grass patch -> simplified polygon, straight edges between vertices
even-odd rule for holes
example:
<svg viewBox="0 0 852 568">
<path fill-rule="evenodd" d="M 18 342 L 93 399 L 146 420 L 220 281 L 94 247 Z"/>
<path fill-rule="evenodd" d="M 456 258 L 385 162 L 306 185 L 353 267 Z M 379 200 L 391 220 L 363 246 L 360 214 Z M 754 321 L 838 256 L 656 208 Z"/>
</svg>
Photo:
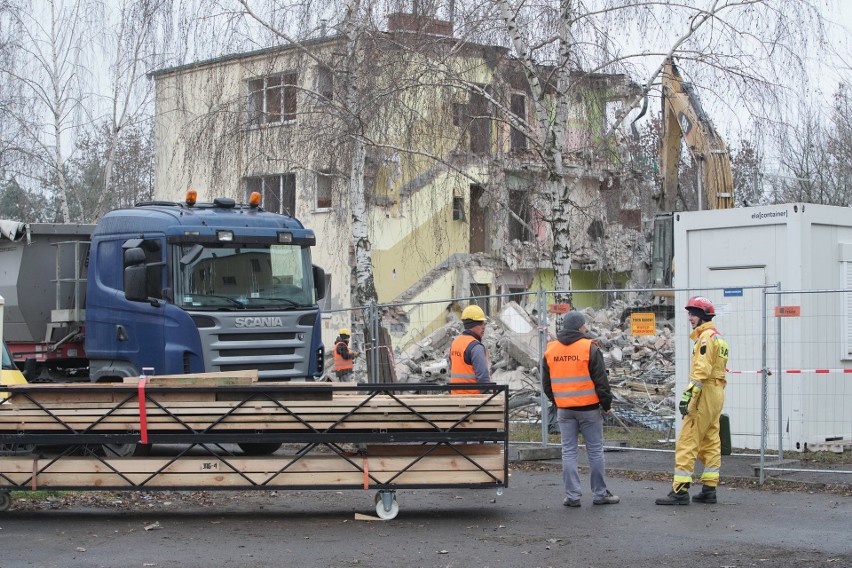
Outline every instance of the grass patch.
<svg viewBox="0 0 852 568">
<path fill-rule="evenodd" d="M 621 426 L 612 426 L 604 425 L 604 445 L 611 445 L 617 444 L 635 448 L 660 449 L 674 449 L 676 443 L 663 440 L 668 432 L 639 427 L 625 428 Z M 541 443 L 542 439 L 541 432 L 541 425 L 533 423 L 511 423 L 509 431 L 510 442 L 526 442 Z M 548 443 L 557 444 L 561 442 L 560 434 L 548 434 Z"/>
<path fill-rule="evenodd" d="M 51 491 L 47 490 L 25 491 L 11 491 L 10 495 L 16 499 L 36 501 L 48 498 L 56 498 L 76 494 L 76 492 L 66 491 Z"/>
<path fill-rule="evenodd" d="M 785 452 L 785 456 L 794 456 L 803 463 L 820 464 L 852 464 L 852 450 L 846 450 L 840 453 L 825 451 L 819 451 L 813 452 L 809 451 L 801 453 L 795 452 Z"/>
</svg>

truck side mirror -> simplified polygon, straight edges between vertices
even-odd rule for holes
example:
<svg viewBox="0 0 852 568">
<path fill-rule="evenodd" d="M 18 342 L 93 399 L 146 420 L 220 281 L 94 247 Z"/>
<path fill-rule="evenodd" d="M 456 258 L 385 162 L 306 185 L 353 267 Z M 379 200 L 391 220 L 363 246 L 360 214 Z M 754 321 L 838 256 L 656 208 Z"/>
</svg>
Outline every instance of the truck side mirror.
<svg viewBox="0 0 852 568">
<path fill-rule="evenodd" d="M 130 301 L 147 301 L 147 268 L 145 264 L 145 253 L 140 247 L 135 247 L 124 250 L 124 289 L 125 297 Z"/>
<path fill-rule="evenodd" d="M 318 301 L 324 298 L 326 294 L 326 273 L 322 268 L 316 265 L 312 265 L 314 283 L 317 301 Z"/>
</svg>

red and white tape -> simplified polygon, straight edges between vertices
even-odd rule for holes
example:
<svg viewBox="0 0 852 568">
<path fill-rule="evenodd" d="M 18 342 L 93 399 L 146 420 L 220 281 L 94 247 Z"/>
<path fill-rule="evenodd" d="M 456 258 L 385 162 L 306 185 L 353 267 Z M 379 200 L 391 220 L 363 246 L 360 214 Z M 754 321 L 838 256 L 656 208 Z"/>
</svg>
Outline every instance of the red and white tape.
<svg viewBox="0 0 852 568">
<path fill-rule="evenodd" d="M 852 374 L 852 369 L 841 368 L 843 369 L 786 369 L 781 372 L 784 374 L 803 374 L 807 373 L 824 374 L 837 373 Z M 762 370 L 752 371 L 734 371 L 726 368 L 726 373 L 731 374 L 761 374 Z M 774 374 L 775 370 L 768 370 L 769 374 Z"/>
</svg>

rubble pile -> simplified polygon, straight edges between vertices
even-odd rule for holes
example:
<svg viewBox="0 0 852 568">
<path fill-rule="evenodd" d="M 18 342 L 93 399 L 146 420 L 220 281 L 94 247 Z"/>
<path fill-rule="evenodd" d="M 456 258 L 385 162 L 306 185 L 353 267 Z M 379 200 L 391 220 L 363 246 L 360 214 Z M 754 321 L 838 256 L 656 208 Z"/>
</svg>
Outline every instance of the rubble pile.
<svg viewBox="0 0 852 568">
<path fill-rule="evenodd" d="M 674 411 L 673 391 L 675 379 L 673 321 L 657 318 L 657 332 L 655 336 L 633 336 L 630 331 L 629 308 L 620 302 L 610 307 L 598 309 L 584 308 L 590 337 L 597 341 L 603 353 L 615 401 L 613 405 L 618 423 L 628 426 L 639 426 L 665 431 L 670 427 Z M 541 395 L 538 367 L 541 350 L 539 335 L 535 322 L 523 307 L 511 301 L 498 316 L 489 320 L 483 340 L 488 352 L 494 382 L 509 385 L 511 421 L 539 422 Z M 397 381 L 433 384 L 447 384 L 449 367 L 447 358 L 451 342 L 463 329 L 456 315 L 450 315 L 448 324 L 396 357 Z M 554 339 L 556 334 L 556 317 L 551 317 L 546 341 Z"/>
</svg>

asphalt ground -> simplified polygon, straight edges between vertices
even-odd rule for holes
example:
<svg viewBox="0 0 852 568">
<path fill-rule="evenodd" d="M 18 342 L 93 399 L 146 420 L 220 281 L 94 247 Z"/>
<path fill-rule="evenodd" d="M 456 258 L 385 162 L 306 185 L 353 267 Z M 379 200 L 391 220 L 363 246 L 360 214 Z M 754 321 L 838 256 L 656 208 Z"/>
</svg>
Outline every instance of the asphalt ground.
<svg viewBox="0 0 852 568">
<path fill-rule="evenodd" d="M 582 477 L 584 494 L 581 508 L 562 507 L 561 473 L 552 461 L 513 463 L 511 482 L 503 491 L 458 489 L 397 491 L 400 514 L 390 521 L 369 520 L 374 506 L 371 491 L 307 491 L 86 493 L 54 499 L 46 508 L 25 509 L 19 501 L 0 517 L 1 567 L 6 568 L 174 567 L 179 568 L 365 567 L 374 568 L 426 567 L 430 568 L 505 567 L 655 568 L 686 565 L 714 568 L 852 568 L 852 497 L 816 491 L 771 491 L 722 485 L 716 505 L 656 506 L 653 500 L 669 490 L 669 481 L 634 477 L 637 473 L 613 469 L 607 484 L 622 500 L 616 505 L 593 506 L 586 473 Z"/>
<path fill-rule="evenodd" d="M 176 567 L 181 568 L 351 567 L 390 568 L 416 566 L 440 568 L 509 567 L 655 568 L 688 565 L 716 568 L 852 568 L 852 485 L 847 474 L 808 474 L 807 481 L 781 476 L 783 481 L 758 486 L 754 473 L 755 456 L 723 456 L 719 501 L 716 505 L 656 506 L 653 500 L 669 492 L 673 452 L 620 449 L 605 452 L 609 489 L 622 498 L 618 505 L 593 506 L 585 457 L 581 452 L 582 507 L 562 507 L 561 460 L 512 461 L 509 486 L 504 489 L 398 490 L 399 516 L 388 522 L 377 520 L 372 491 L 319 491 L 81 492 L 28 499 L 16 494 L 11 510 L 0 514 L 0 568 Z"/>
<path fill-rule="evenodd" d="M 791 489 L 799 485 L 816 490 L 829 486 L 838 490 L 852 492 L 852 463 L 816 464 L 800 459 L 801 454 L 787 452 L 780 461 L 776 456 L 770 455 L 764 458 L 764 481 L 780 485 L 789 484 Z M 621 474 L 634 476 L 646 474 L 654 478 L 662 478 L 672 475 L 674 464 L 674 452 L 666 450 L 653 450 L 605 446 L 605 460 L 608 473 L 615 475 Z M 735 454 L 722 457 L 721 482 L 756 483 L 760 481 L 759 472 L 761 460 L 759 454 Z M 553 468 L 561 468 L 560 448 L 558 444 L 519 443 L 510 445 L 510 459 Z M 579 461 L 581 471 L 587 462 L 582 446 Z M 702 467 L 699 460 L 696 465 L 696 479 Z"/>
</svg>

